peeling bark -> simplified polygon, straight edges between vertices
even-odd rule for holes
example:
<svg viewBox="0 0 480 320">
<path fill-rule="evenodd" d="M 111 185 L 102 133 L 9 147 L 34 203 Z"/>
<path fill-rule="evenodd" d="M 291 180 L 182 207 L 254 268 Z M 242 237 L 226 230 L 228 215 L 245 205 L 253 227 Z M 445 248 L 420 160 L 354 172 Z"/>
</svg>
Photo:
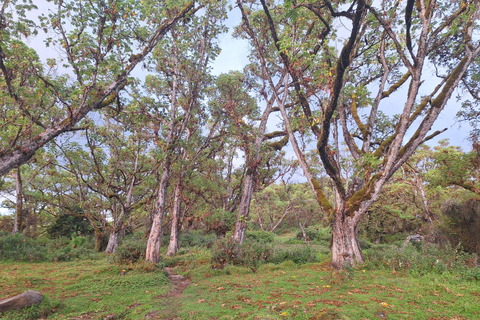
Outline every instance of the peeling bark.
<svg viewBox="0 0 480 320">
<path fill-rule="evenodd" d="M 255 184 L 255 178 L 253 170 L 247 173 L 244 180 L 242 197 L 239 206 L 239 211 L 237 216 L 237 220 L 235 224 L 233 233 L 232 238 L 237 243 L 241 244 L 244 242 L 247 225 L 247 220 L 249 216 L 250 209 L 250 205 L 253 195 Z"/>
<path fill-rule="evenodd" d="M 170 240 L 166 255 L 167 256 L 174 256 L 178 251 L 180 247 L 179 244 L 179 234 L 181 213 L 182 193 L 181 178 L 177 182 L 175 186 L 174 199 L 174 203 L 171 222 L 171 227 Z"/>
<path fill-rule="evenodd" d="M 13 235 L 21 232 L 22 228 L 23 218 L 23 187 L 21 173 L 20 168 L 19 166 L 15 172 L 16 184 L 16 202 L 15 211 L 14 224 L 12 232 Z"/>
<path fill-rule="evenodd" d="M 160 257 L 159 252 L 161 245 L 161 238 L 163 231 L 163 221 L 166 202 L 167 191 L 169 183 L 170 174 L 171 161 L 167 155 L 167 160 L 163 167 L 161 179 L 159 186 L 158 195 L 158 199 L 156 209 L 150 231 L 149 237 L 147 242 L 146 257 L 146 261 L 157 263 L 160 261 Z"/>
<path fill-rule="evenodd" d="M 114 253 L 116 249 L 118 246 L 120 231 L 121 230 L 112 230 L 110 233 L 108 242 L 107 247 L 105 250 L 106 253 Z"/>
<path fill-rule="evenodd" d="M 341 269 L 347 267 L 352 267 L 357 264 L 363 264 L 364 260 L 358 240 L 357 234 L 358 232 L 357 228 L 358 220 L 353 217 L 351 217 L 344 211 L 338 208 L 337 208 L 332 226 L 332 266 L 337 269 Z"/>
</svg>

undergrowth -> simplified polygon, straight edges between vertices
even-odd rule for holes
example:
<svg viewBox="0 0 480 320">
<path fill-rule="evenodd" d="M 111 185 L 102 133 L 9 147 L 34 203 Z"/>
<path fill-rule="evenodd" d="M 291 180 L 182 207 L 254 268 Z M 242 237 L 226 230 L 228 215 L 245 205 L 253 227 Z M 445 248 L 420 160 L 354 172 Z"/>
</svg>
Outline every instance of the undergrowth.
<svg viewBox="0 0 480 320">
<path fill-rule="evenodd" d="M 77 259 L 93 259 L 97 258 L 97 254 L 94 249 L 94 240 L 89 236 L 76 236 L 74 233 L 71 238 L 62 237 L 54 239 L 43 238 L 41 237 L 34 239 L 26 237 L 20 234 L 13 235 L 5 234 L 0 236 L 0 260 L 5 261 L 32 262 L 59 261 L 69 261 Z"/>
</svg>

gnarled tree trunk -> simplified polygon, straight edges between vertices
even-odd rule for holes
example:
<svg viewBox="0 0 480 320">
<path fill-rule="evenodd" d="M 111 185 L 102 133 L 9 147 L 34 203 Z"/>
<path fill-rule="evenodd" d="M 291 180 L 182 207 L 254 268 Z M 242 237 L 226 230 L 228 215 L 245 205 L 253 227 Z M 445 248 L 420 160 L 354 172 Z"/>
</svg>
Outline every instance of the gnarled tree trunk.
<svg viewBox="0 0 480 320">
<path fill-rule="evenodd" d="M 336 213 L 332 225 L 332 266 L 337 269 L 348 267 L 351 267 L 357 264 L 363 264 L 364 260 L 358 240 L 357 231 L 358 219 L 354 216 L 348 216 L 344 210 L 334 212 Z"/>
<path fill-rule="evenodd" d="M 118 246 L 120 231 L 119 229 L 113 229 L 110 233 L 108 242 L 107 247 L 105 250 L 105 253 L 114 253 L 116 249 Z"/>
<path fill-rule="evenodd" d="M 232 238 L 235 242 L 241 244 L 244 242 L 247 225 L 247 221 L 249 216 L 250 210 L 250 206 L 253 195 L 255 184 L 255 170 L 249 169 L 245 177 L 244 183 L 244 187 L 241 199 L 237 216 L 237 220 L 235 224 L 233 233 Z"/>
</svg>

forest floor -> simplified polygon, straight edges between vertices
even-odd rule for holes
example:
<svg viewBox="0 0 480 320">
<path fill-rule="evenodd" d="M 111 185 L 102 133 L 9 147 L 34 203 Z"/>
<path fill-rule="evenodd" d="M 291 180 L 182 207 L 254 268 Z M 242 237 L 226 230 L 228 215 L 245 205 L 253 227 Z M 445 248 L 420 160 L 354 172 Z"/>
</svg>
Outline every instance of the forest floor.
<svg viewBox="0 0 480 320">
<path fill-rule="evenodd" d="M 97 260 L 82 260 L 70 262 L 21 263 L 0 262 L 0 297 L 6 297 L 30 289 L 40 291 L 46 298 L 40 306 L 21 311 L 13 311 L 0 314 L 1 319 L 123 319 L 326 319 L 480 319 L 480 281 L 469 279 L 455 273 L 433 274 L 422 274 L 384 269 L 366 269 L 361 267 L 339 272 L 331 269 L 328 261 L 298 265 L 290 261 L 279 264 L 264 264 L 254 274 L 249 268 L 229 266 L 221 270 L 212 270 L 209 260 L 209 250 L 193 248 L 186 249 L 165 268 L 144 264 L 121 266 L 111 264 L 106 256 Z"/>
</svg>

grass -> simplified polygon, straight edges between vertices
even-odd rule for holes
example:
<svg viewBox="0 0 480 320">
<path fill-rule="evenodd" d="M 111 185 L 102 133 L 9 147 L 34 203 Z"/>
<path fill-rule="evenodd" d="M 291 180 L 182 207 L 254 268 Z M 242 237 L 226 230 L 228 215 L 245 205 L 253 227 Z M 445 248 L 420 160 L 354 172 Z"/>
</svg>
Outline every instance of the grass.
<svg viewBox="0 0 480 320">
<path fill-rule="evenodd" d="M 71 262 L 49 262 L 28 264 L 24 263 L 0 263 L 0 296 L 3 297 L 17 294 L 29 289 L 36 290 L 48 297 L 49 302 L 39 313 L 51 319 L 66 319 L 80 316 L 86 319 L 99 319 L 113 313 L 120 319 L 137 319 L 144 318 L 145 314 L 156 309 L 158 296 L 165 294 L 171 286 L 165 274 L 160 270 L 151 269 L 147 266 L 126 270 L 125 276 L 121 274 L 122 268 L 108 263 L 107 259 L 91 261 L 86 260 Z M 18 311 L 0 314 L 0 319 L 24 319 L 30 316 Z"/>
<path fill-rule="evenodd" d="M 46 298 L 42 305 L 21 311 L 13 311 L 0 314 L 0 319 L 103 319 L 108 315 L 115 315 L 117 319 L 144 319 L 147 314 L 157 315 L 153 319 L 369 319 L 480 319 L 480 282 L 474 277 L 467 277 L 462 273 L 454 270 L 441 273 L 414 273 L 409 269 L 396 270 L 385 267 L 366 268 L 362 267 L 340 272 L 331 269 L 326 255 L 322 254 L 323 262 L 299 264 L 289 261 L 278 264 L 264 264 L 254 273 L 247 267 L 229 266 L 221 270 L 213 270 L 210 264 L 211 252 L 203 247 L 182 248 L 178 256 L 164 260 L 160 265 L 173 267 L 176 273 L 187 276 L 193 282 L 179 298 L 166 293 L 172 288 L 162 268 L 142 263 L 129 266 L 123 276 L 122 267 L 110 264 L 107 258 L 96 260 L 81 260 L 73 262 L 13 263 L 0 263 L 0 298 L 32 289 L 42 292 Z"/>
<path fill-rule="evenodd" d="M 370 319 L 386 317 L 391 319 L 480 319 L 480 284 L 476 281 L 468 281 L 455 277 L 446 277 L 425 276 L 415 277 L 385 270 L 368 271 L 361 269 L 339 272 L 331 270 L 328 263 L 318 264 L 308 264 L 300 266 L 287 262 L 280 265 L 264 265 L 254 274 L 239 269 L 225 270 L 216 274 L 206 269 L 192 272 L 193 284 L 184 293 L 184 305 L 180 314 L 182 319 Z"/>
</svg>

